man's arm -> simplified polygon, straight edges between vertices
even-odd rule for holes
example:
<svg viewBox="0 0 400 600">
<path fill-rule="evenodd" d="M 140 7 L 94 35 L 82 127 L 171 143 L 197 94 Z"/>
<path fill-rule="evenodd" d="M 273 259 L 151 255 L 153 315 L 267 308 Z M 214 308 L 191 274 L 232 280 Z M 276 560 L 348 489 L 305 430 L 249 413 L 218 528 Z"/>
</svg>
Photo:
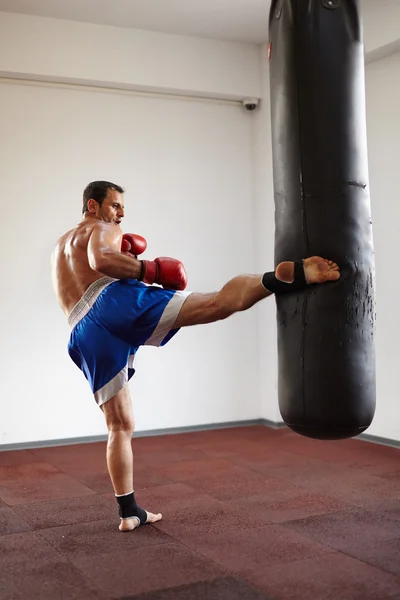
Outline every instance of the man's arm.
<svg viewBox="0 0 400 600">
<path fill-rule="evenodd" d="M 136 259 L 131 255 L 121 253 L 121 246 L 122 232 L 113 225 L 99 224 L 94 229 L 90 237 L 87 250 L 89 263 L 91 268 L 108 276 L 118 279 L 136 279 L 141 276 L 142 268 L 142 262 Z"/>
</svg>

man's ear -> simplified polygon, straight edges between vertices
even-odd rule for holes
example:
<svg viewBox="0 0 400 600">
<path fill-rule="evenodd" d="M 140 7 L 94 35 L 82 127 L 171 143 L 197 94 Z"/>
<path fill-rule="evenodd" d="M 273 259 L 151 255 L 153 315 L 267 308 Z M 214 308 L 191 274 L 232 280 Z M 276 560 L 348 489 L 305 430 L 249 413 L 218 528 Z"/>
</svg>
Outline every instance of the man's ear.
<svg viewBox="0 0 400 600">
<path fill-rule="evenodd" d="M 92 198 L 90 199 L 89 200 L 87 206 L 88 207 L 88 211 L 93 214 L 96 213 L 97 208 L 99 203 Z"/>
</svg>

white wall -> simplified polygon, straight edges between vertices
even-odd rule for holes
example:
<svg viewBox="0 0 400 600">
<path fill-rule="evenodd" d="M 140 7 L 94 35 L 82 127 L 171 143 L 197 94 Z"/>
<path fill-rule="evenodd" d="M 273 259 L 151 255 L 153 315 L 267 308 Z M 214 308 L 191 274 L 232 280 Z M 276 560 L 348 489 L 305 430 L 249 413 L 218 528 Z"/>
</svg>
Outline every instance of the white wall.
<svg viewBox="0 0 400 600">
<path fill-rule="evenodd" d="M 259 52 L 255 45 L 220 41 L 69 21 L 18 14 L 0 12 L 0 76 L 7 77 L 19 76 L 54 81 L 65 81 L 140 90 L 170 92 L 217 98 L 241 99 L 246 96 L 259 96 Z"/>
<path fill-rule="evenodd" d="M 397 275 L 397 263 L 399 252 L 400 226 L 399 179 L 400 135 L 400 53 L 368 65 L 366 73 L 368 142 L 371 197 L 376 265 L 377 305 L 377 406 L 375 418 L 367 433 L 400 441 L 399 381 L 398 376 L 400 365 L 400 314 L 399 310 L 400 280 Z"/>
<path fill-rule="evenodd" d="M 367 62 L 381 58 L 392 54 L 400 50 L 400 4 L 398 0 L 362 0 L 360 4 L 362 11 L 365 49 Z"/>
<path fill-rule="evenodd" d="M 50 255 L 58 236 L 81 219 L 81 192 L 88 182 L 102 177 L 126 186 L 126 217 L 123 230 L 142 233 L 148 240 L 147 259 L 161 254 L 179 257 L 185 264 L 189 277 L 189 289 L 209 292 L 222 286 L 228 278 L 254 269 L 251 165 L 252 153 L 252 119 L 240 107 L 194 100 L 144 98 L 126 94 L 61 89 L 57 87 L 1 83 L 0 88 L 0 163 L 2 188 L 1 201 L 3 220 L 1 242 L 3 289 L 0 315 L 2 376 L 1 381 L 2 414 L 0 429 L 0 444 L 105 434 L 102 414 L 95 405 L 85 379 L 67 355 L 68 325 L 54 298 L 50 281 Z M 260 418 L 257 382 L 256 312 L 249 311 L 217 324 L 183 330 L 164 349 L 146 348 L 138 352 L 137 373 L 131 386 L 138 431 L 153 429 Z"/>
</svg>

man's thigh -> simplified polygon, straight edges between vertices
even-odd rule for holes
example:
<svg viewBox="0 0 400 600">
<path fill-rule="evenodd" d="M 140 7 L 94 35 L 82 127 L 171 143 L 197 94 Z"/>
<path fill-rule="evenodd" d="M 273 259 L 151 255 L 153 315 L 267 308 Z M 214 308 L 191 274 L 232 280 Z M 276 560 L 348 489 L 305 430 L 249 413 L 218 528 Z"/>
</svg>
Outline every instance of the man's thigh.
<svg viewBox="0 0 400 600">
<path fill-rule="evenodd" d="M 211 323 L 221 319 L 229 315 L 224 315 L 222 310 L 217 301 L 217 292 L 213 293 L 200 293 L 194 292 L 186 299 L 174 324 L 175 328 L 185 327 L 195 325 Z"/>
</svg>

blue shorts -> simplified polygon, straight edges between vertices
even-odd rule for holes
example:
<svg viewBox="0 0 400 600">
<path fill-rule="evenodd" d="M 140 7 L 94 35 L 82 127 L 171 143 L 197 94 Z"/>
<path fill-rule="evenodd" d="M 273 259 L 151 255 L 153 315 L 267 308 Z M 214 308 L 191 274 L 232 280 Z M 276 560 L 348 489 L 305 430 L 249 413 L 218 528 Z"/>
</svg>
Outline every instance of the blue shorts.
<svg viewBox="0 0 400 600">
<path fill-rule="evenodd" d="M 72 329 L 68 345 L 68 353 L 75 364 L 81 369 L 89 383 L 99 407 L 106 402 L 125 386 L 134 373 L 133 362 L 136 351 L 141 345 L 163 346 L 179 331 L 173 327 L 182 305 L 191 292 L 167 290 L 157 286 L 150 286 L 133 279 L 124 279 L 118 280 L 108 277 L 104 277 L 91 284 L 69 315 L 68 322 Z"/>
</svg>

